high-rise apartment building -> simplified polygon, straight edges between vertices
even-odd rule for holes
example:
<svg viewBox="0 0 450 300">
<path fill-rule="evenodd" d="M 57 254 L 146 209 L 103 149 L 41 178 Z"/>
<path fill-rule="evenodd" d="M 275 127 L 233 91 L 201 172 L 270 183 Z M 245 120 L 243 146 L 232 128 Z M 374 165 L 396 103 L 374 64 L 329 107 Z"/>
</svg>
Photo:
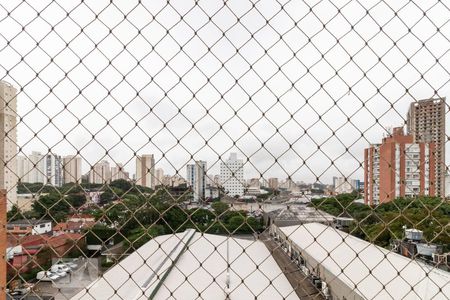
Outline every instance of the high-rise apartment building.
<svg viewBox="0 0 450 300">
<path fill-rule="evenodd" d="M 429 143 L 433 142 L 435 145 L 435 152 L 436 163 L 435 174 L 436 196 L 445 196 L 445 175 L 446 171 L 445 156 L 445 143 L 446 139 L 445 126 L 445 98 L 436 98 L 438 99 L 420 100 L 421 101 L 411 103 L 407 118 L 407 130 L 408 134 L 412 135 L 415 143 Z"/>
<path fill-rule="evenodd" d="M 278 178 L 269 178 L 268 181 L 268 187 L 273 190 L 278 190 Z"/>
<path fill-rule="evenodd" d="M 29 175 L 28 182 L 33 183 L 45 183 L 46 181 L 46 163 L 45 156 L 39 152 L 35 151 L 34 151 L 28 156 L 29 164 Z"/>
<path fill-rule="evenodd" d="M 252 178 L 248 180 L 248 185 L 249 187 L 260 188 L 261 184 L 260 180 L 258 179 L 260 178 Z"/>
<path fill-rule="evenodd" d="M 49 153 L 45 155 L 45 179 L 46 177 L 45 183 L 51 185 L 60 187 L 63 183 L 63 165 L 62 156 L 51 153 Z"/>
<path fill-rule="evenodd" d="M 109 162 L 105 160 L 103 160 L 93 165 L 89 173 L 89 183 L 98 184 L 102 184 L 109 183 L 111 180 L 111 170 Z"/>
<path fill-rule="evenodd" d="M 17 157 L 17 176 L 19 181 L 22 182 L 30 182 L 30 178 L 31 164 L 27 156 L 19 155 Z"/>
<path fill-rule="evenodd" d="M 136 185 L 140 185 L 154 189 L 155 187 L 155 162 L 153 154 L 144 154 L 144 155 L 136 157 Z"/>
<path fill-rule="evenodd" d="M 156 186 L 163 185 L 164 183 L 164 170 L 160 168 L 158 168 L 157 170 L 156 168 L 155 175 L 155 184 Z"/>
<path fill-rule="evenodd" d="M 77 184 L 81 183 L 82 170 L 81 166 L 82 162 L 81 157 L 77 156 L 69 155 L 70 156 L 65 156 L 63 159 L 63 179 L 64 183 L 77 183 Z"/>
<path fill-rule="evenodd" d="M 333 177 L 333 184 L 334 192 L 337 194 L 351 193 L 352 192 L 359 189 L 359 180 L 342 177 Z"/>
<path fill-rule="evenodd" d="M 228 195 L 232 197 L 236 196 L 242 196 L 244 193 L 245 183 L 243 174 L 244 174 L 243 162 L 242 159 L 237 159 L 237 153 L 230 153 L 229 159 L 221 162 L 220 169 L 220 182 L 225 191 Z"/>
<path fill-rule="evenodd" d="M 4 81 L 0 81 L 0 124 L 1 128 L 0 133 L 0 188 L 7 190 L 7 201 L 15 203 L 17 198 L 17 162 L 16 158 L 17 154 L 17 131 L 16 127 L 17 119 L 17 90 L 10 84 Z"/>
<path fill-rule="evenodd" d="M 64 182 L 64 163 L 60 155 L 50 153 L 44 155 L 34 150 L 30 156 L 17 156 L 17 176 L 20 181 L 26 183 L 42 183 L 57 186 L 61 186 Z"/>
<path fill-rule="evenodd" d="M 435 144 L 431 142 L 427 143 L 423 142 L 415 143 L 412 135 L 404 135 L 403 127 L 396 127 L 390 136 L 383 139 L 381 144 L 372 145 L 365 150 L 364 173 L 364 199 L 366 204 L 375 205 L 391 201 L 398 197 L 412 197 L 420 195 L 435 196 Z"/>
<path fill-rule="evenodd" d="M 129 172 L 126 172 L 122 163 L 117 163 L 116 166 L 111 168 L 111 179 L 112 181 L 117 180 L 129 180 Z"/>
<path fill-rule="evenodd" d="M 260 187 L 263 188 L 268 188 L 269 186 L 268 180 L 266 178 L 262 177 L 260 181 Z"/>
<path fill-rule="evenodd" d="M 188 164 L 186 168 L 187 168 L 187 184 L 192 188 L 193 194 L 193 198 L 194 202 L 199 202 L 205 200 L 205 195 L 207 180 L 206 172 L 207 170 L 207 165 L 206 161 L 197 161 L 193 164 Z"/>
</svg>

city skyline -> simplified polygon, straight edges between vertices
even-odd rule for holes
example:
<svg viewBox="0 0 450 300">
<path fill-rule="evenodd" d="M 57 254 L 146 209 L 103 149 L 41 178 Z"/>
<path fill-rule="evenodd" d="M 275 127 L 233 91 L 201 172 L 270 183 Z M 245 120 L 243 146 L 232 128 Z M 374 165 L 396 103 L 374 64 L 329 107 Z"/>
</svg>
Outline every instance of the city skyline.
<svg viewBox="0 0 450 300">
<path fill-rule="evenodd" d="M 220 174 L 220 162 L 225 160 L 225 158 L 229 152 L 237 152 L 244 157 L 244 164 L 247 166 L 245 176 L 247 178 L 255 177 L 261 171 L 251 157 L 249 161 L 245 161 L 247 157 L 240 151 L 233 147 L 226 153 L 221 154 L 221 159 L 216 156 L 210 154 L 208 160 L 213 162 L 208 165 L 208 173 Z M 76 150 L 81 153 L 76 155 L 81 157 L 83 161 L 83 166 L 82 173 L 85 174 L 89 171 L 89 166 L 93 166 L 100 161 L 106 159 L 110 161 L 114 164 L 123 164 L 123 169 L 133 175 L 135 169 L 134 158 L 127 158 L 125 162 L 116 160 L 119 156 L 106 155 L 101 157 L 99 161 L 89 160 L 88 156 L 83 155 L 82 151 Z M 302 176 L 299 171 L 294 171 L 290 173 L 285 172 L 286 168 L 292 161 L 285 161 L 285 164 L 279 165 L 275 167 L 270 167 L 265 169 L 273 173 L 265 172 L 263 178 L 277 177 L 282 178 L 292 177 L 297 180 L 305 180 L 311 182 L 317 181 L 314 175 Z M 363 178 L 363 171 L 362 167 L 356 167 L 351 171 L 345 172 L 346 169 L 334 167 L 332 173 L 329 169 L 325 170 L 326 175 L 321 175 L 318 182 L 332 182 L 334 176 L 353 177 Z M 174 163 L 167 163 L 166 155 L 161 153 L 154 163 L 158 166 L 163 166 L 170 172 L 181 175 L 186 165 L 190 163 L 190 158 L 179 167 L 174 168 Z M 376 135 L 378 140 L 382 137 L 390 134 L 389 130 L 399 124 L 392 123 L 385 128 L 381 128 Z M 366 146 L 373 143 L 373 140 L 364 139 L 368 141 L 363 147 L 361 153 L 350 153 L 354 160 L 359 160 L 359 163 L 363 163 L 364 160 L 361 154 Z M 33 149 L 28 146 L 24 147 L 18 146 L 21 150 L 18 155 L 26 155 L 25 150 L 46 153 L 47 147 L 37 148 L 42 150 Z M 299 157 L 292 159 L 302 166 L 309 159 L 301 159 Z M 50 151 L 57 153 L 66 153 L 61 156 L 69 156 L 75 154 L 67 151 Z M 273 160 L 272 155 L 266 153 L 265 157 L 269 160 Z M 405 105 L 405 115 L 407 115 L 407 109 L 411 105 Z M 310 140 L 310 144 L 317 147 L 314 141 Z M 402 124 L 406 127 L 406 116 Z M 17 104 L 20 106 L 20 99 Z M 206 159 L 199 156 L 199 159 Z M 265 148 L 261 150 L 268 151 Z M 20 130 L 18 135 L 20 138 Z M 147 151 L 142 152 L 153 153 Z M 261 156 L 261 160 L 265 159 Z M 448 154 L 446 157 L 450 157 Z"/>
<path fill-rule="evenodd" d="M 23 183 L 39 183 L 52 184 L 48 179 L 54 180 L 54 175 L 46 176 L 44 170 L 46 167 L 46 156 L 50 155 L 53 156 L 61 157 L 61 173 L 62 183 L 80 183 L 83 175 L 89 183 L 103 183 L 105 181 L 100 178 L 106 178 L 106 181 L 111 181 L 121 179 L 136 181 L 136 173 L 131 173 L 124 171 L 123 164 L 119 162 L 116 166 L 107 160 L 102 160 L 89 167 L 87 172 L 76 173 L 83 166 L 81 157 L 74 155 L 61 156 L 57 154 L 45 154 L 37 151 L 33 151 L 28 155 L 17 155 L 18 166 L 22 166 L 22 170 L 18 170 L 17 175 Z M 186 170 L 185 175 L 181 174 L 167 174 L 164 169 L 154 166 L 155 171 L 154 180 L 156 185 L 162 182 L 165 176 L 179 176 L 189 182 L 188 168 L 200 162 L 207 166 L 207 162 L 202 160 L 186 164 Z M 244 181 L 258 179 L 261 183 L 266 182 L 267 187 L 270 187 L 270 181 L 275 180 L 273 186 L 283 183 L 287 180 L 292 180 L 287 177 L 273 177 L 268 176 L 264 177 L 243 177 Z M 215 177 L 220 176 L 220 172 L 217 174 L 211 173 L 205 172 L 205 179 L 208 185 L 215 181 Z M 316 182 L 306 182 L 302 180 L 294 180 L 295 184 L 312 184 Z M 333 186 L 335 178 L 345 178 L 341 176 L 334 176 L 331 182 L 321 183 Z M 29 168 L 24 167 L 24 160 L 28 160 L 30 164 Z M 92 176 L 98 176 L 98 182 L 93 178 L 89 179 Z M 104 164 L 109 171 L 101 169 Z M 245 172 L 245 165 L 241 167 Z M 93 172 L 96 168 L 97 164 L 98 170 Z M 350 177 L 346 180 L 353 180 Z M 36 163 L 36 167 L 31 166 Z M 143 154 L 147 156 L 152 154 Z M 67 164 L 68 168 L 64 169 Z"/>
</svg>

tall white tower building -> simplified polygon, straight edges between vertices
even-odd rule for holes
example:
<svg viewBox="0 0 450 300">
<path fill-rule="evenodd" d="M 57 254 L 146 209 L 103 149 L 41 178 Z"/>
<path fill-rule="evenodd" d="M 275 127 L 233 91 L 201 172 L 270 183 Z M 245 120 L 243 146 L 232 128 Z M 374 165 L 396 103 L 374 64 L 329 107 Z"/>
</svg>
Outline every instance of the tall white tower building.
<svg viewBox="0 0 450 300">
<path fill-rule="evenodd" d="M 0 189 L 6 189 L 8 202 L 6 203 L 16 203 L 17 197 L 17 162 L 16 158 L 17 154 L 17 131 L 16 127 L 17 121 L 17 90 L 10 84 L 4 81 L 0 81 L 0 124 L 1 128 L 0 133 Z"/>
<path fill-rule="evenodd" d="M 224 162 L 222 160 L 220 167 L 220 182 L 225 191 L 228 195 L 232 197 L 236 196 L 243 196 L 244 192 L 245 183 L 243 173 L 244 175 L 243 163 L 243 159 L 237 159 L 237 153 L 230 153 L 229 159 Z"/>
<path fill-rule="evenodd" d="M 46 179 L 46 163 L 45 156 L 39 152 L 35 151 L 34 151 L 28 156 L 30 172 L 29 175 L 28 182 L 33 183 L 44 183 L 46 182 L 45 177 Z"/>
<path fill-rule="evenodd" d="M 199 161 L 194 162 L 194 164 L 187 164 L 187 182 L 188 186 L 192 187 L 193 193 L 194 202 L 198 202 L 205 199 L 206 185 L 206 177 L 207 165 L 206 161 Z"/>
<path fill-rule="evenodd" d="M 24 156 L 17 156 L 17 176 L 20 181 L 26 183 L 42 183 L 57 186 L 61 186 L 64 182 L 64 168 L 61 156 L 51 153 L 43 155 L 39 152 L 34 151 L 28 157 Z"/>
<path fill-rule="evenodd" d="M 155 187 L 155 162 L 153 154 L 144 154 L 144 155 L 136 157 L 136 185 L 140 185 L 154 189 Z"/>
<path fill-rule="evenodd" d="M 30 182 L 30 177 L 31 165 L 29 160 L 28 157 L 22 155 L 18 155 L 17 158 L 17 172 L 18 180 L 21 182 Z"/>
</svg>

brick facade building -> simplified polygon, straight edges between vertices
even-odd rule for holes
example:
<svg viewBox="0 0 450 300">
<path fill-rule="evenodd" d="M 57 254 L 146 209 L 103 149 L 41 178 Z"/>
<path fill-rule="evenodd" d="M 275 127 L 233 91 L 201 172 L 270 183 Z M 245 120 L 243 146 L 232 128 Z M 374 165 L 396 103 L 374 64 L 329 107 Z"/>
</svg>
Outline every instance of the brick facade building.
<svg viewBox="0 0 450 300">
<path fill-rule="evenodd" d="M 392 134 L 388 137 L 384 137 L 381 144 L 372 145 L 364 151 L 364 179 L 365 184 L 364 199 L 366 204 L 375 205 L 391 201 L 398 197 L 410 197 L 422 195 L 435 196 L 436 192 L 435 180 L 436 176 L 436 154 L 435 143 L 431 142 L 421 142 L 415 143 L 412 135 L 405 135 L 402 127 L 393 128 Z"/>
</svg>

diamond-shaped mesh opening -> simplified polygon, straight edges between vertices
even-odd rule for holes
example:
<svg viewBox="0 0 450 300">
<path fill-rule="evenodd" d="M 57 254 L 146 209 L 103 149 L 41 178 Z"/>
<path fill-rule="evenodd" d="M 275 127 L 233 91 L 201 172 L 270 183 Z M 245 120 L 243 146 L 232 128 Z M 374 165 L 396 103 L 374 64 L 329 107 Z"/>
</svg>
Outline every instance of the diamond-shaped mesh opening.
<svg viewBox="0 0 450 300">
<path fill-rule="evenodd" d="M 0 260 L 0 299 L 449 299 L 450 292 L 450 190 L 446 156 L 450 53 L 450 5 L 444 1 L 302 1 L 298 0 L 220 1 L 16 1 L 0 3 L 0 209 Z"/>
</svg>

